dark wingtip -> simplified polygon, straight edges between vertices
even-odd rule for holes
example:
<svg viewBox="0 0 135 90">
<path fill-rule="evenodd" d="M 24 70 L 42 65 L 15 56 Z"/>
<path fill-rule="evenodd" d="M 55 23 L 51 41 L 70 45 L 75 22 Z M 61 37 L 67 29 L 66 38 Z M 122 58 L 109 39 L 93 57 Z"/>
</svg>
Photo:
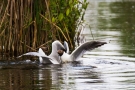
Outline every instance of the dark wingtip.
<svg viewBox="0 0 135 90">
<path fill-rule="evenodd" d="M 103 45 L 108 43 L 106 42 L 102 42 Z"/>
<path fill-rule="evenodd" d="M 101 42 L 97 41 L 96 47 L 99 47 L 105 44 L 107 44 L 107 42 Z"/>
</svg>

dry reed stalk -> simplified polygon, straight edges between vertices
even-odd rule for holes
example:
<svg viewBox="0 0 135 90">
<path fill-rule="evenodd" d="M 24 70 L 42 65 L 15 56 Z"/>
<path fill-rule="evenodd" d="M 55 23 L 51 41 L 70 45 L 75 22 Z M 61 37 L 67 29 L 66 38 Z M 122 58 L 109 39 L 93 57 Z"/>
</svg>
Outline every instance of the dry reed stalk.
<svg viewBox="0 0 135 90">
<path fill-rule="evenodd" d="M 20 23 L 21 21 L 20 25 L 20 29 L 18 34 L 18 51 L 21 52 L 22 52 L 22 48 L 19 48 L 21 46 L 22 47 L 21 43 L 19 43 L 19 38 L 22 42 L 22 36 L 21 38 L 23 31 L 23 19 L 24 21 L 23 16 L 23 2 L 24 4 L 23 0 L 21 0 L 20 11 Z"/>
<path fill-rule="evenodd" d="M 26 46 L 28 48 L 34 51 L 35 51 L 37 50 L 33 48 L 28 45 L 27 46 L 24 42 L 20 41 L 20 42 Z"/>
<path fill-rule="evenodd" d="M 2 13 L 3 6 L 4 0 L 1 5 L 0 6 L 1 6 L 0 9 L 0 13 Z"/>
<path fill-rule="evenodd" d="M 10 0 L 8 0 L 8 4 L 7 5 L 3 16 L 0 24 L 0 28 L 1 28 L 5 18 L 7 17 L 5 17 L 7 14 L 7 12 L 10 4 Z"/>
<path fill-rule="evenodd" d="M 0 34 L 0 38 L 4 33 L 6 28 L 4 28 Z"/>
<path fill-rule="evenodd" d="M 61 41 L 61 36 L 58 31 L 57 29 L 56 33 L 59 35 L 57 35 L 60 41 Z"/>
<path fill-rule="evenodd" d="M 36 20 L 35 18 L 34 25 L 34 34 L 33 38 L 34 36 L 33 43 L 32 45 L 34 45 L 31 47 L 35 48 L 36 47 L 37 35 L 37 29 Z"/>
<path fill-rule="evenodd" d="M 64 22 L 64 25 L 68 38 L 69 41 L 72 49 L 73 49 L 73 45 L 70 37 L 68 31 L 69 31 L 66 26 Z"/>
<path fill-rule="evenodd" d="M 0 46 L 4 46 L 3 52 L 4 51 L 9 51 L 13 53 L 16 51 L 21 53 L 26 52 L 30 50 L 34 50 L 35 47 L 36 49 L 38 45 L 40 47 L 47 44 L 43 43 L 50 40 L 60 39 L 58 40 L 62 41 L 63 39 L 70 42 L 71 47 L 73 47 L 73 40 L 70 40 L 74 37 L 69 37 L 74 35 L 74 33 L 73 29 L 75 29 L 75 27 L 68 31 L 70 27 L 69 26 L 76 24 L 73 22 L 77 19 L 74 19 L 74 17 L 70 16 L 65 16 L 65 11 L 62 10 L 61 7 L 63 8 L 67 8 L 72 9 L 64 3 L 62 6 L 63 1 L 61 2 L 57 0 L 53 2 L 54 1 L 44 0 L 35 0 L 37 1 L 31 0 L 2 0 L 0 4 L 0 14 L 1 12 L 0 19 L 0 37 L 1 43 L 0 41 Z M 70 21 L 67 19 L 71 19 L 75 20 L 72 22 L 67 27 L 66 24 L 68 24 Z M 63 20 L 59 19 L 59 14 L 63 14 Z M 72 15 L 72 11 L 69 11 L 70 15 Z M 64 19 L 66 21 L 64 25 L 63 23 Z M 72 35 L 70 35 L 70 32 L 71 30 Z M 53 8 L 52 4 L 55 4 Z M 53 20 L 52 20 L 54 17 L 54 23 Z M 64 1 L 67 2 L 69 1 Z"/>
<path fill-rule="evenodd" d="M 37 47 L 36 49 L 43 47 L 43 46 L 48 44 L 49 43 L 53 41 L 51 40 L 50 40 L 45 43 Z"/>
<path fill-rule="evenodd" d="M 60 27 L 59 27 L 50 21 L 45 17 L 41 14 L 40 14 L 44 19 L 57 28 L 62 34 L 66 40 L 67 42 L 68 40 L 63 32 Z"/>
<path fill-rule="evenodd" d="M 12 38 L 12 31 L 13 33 L 12 29 L 13 23 L 12 25 L 13 17 L 13 12 L 14 14 L 13 10 L 14 12 L 13 8 L 14 6 L 15 8 L 14 3 L 15 5 L 14 0 L 10 2 L 10 8 L 8 12 L 10 12 L 9 15 L 10 16 L 9 23 L 9 29 L 8 27 L 9 31 L 9 37 L 8 41 L 9 39 L 8 44 L 9 42 L 8 46 L 8 50 L 9 52 L 11 47 L 12 48 L 11 42 Z"/>
<path fill-rule="evenodd" d="M 47 10 L 49 21 L 51 21 L 51 19 L 49 7 L 49 1 L 47 0 L 45 0 L 45 2 Z"/>
</svg>

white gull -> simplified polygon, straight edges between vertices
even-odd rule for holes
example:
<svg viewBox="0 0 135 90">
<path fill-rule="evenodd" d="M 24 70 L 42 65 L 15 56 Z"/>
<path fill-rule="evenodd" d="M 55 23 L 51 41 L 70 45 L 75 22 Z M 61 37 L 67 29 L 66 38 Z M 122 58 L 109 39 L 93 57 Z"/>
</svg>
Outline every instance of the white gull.
<svg viewBox="0 0 135 90">
<path fill-rule="evenodd" d="M 95 41 L 87 42 L 81 45 L 77 48 L 70 54 L 69 53 L 69 49 L 68 44 L 65 40 L 64 42 L 64 46 L 60 43 L 61 42 L 57 40 L 53 42 L 52 45 L 52 51 L 50 55 L 48 56 L 45 54 L 41 48 L 40 47 L 38 52 L 29 52 L 24 54 L 18 57 L 20 57 L 26 55 L 40 56 L 39 57 L 40 63 L 47 64 L 45 63 L 59 64 L 63 62 L 75 61 L 85 53 L 86 51 L 91 50 L 92 50 L 105 44 L 107 43 L 105 42 Z"/>
<path fill-rule="evenodd" d="M 96 41 L 86 42 L 84 43 L 78 47 L 70 54 L 69 53 L 69 49 L 68 44 L 65 40 L 64 42 L 64 46 L 67 51 L 65 53 L 63 50 L 63 55 L 61 55 L 61 61 L 64 62 L 76 61 L 77 59 L 83 55 L 86 51 L 91 50 L 92 50 L 105 44 L 108 44 L 105 42 Z"/>
<path fill-rule="evenodd" d="M 40 61 L 40 63 L 45 64 L 49 63 L 56 64 L 60 64 L 61 62 L 60 57 L 58 53 L 58 50 L 65 50 L 64 46 L 60 43 L 61 42 L 57 40 L 53 42 L 52 45 L 52 50 L 51 54 L 47 56 L 41 48 L 39 48 L 38 52 L 30 52 L 23 54 L 19 56 L 18 57 L 18 58 L 26 55 L 38 56 Z"/>
</svg>

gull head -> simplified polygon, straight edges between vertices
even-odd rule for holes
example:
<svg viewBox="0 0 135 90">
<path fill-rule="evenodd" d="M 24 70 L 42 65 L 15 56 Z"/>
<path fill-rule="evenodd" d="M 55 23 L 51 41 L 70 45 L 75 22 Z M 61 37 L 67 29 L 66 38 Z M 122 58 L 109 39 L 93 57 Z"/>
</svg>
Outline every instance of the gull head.
<svg viewBox="0 0 135 90">
<path fill-rule="evenodd" d="M 58 56 L 62 56 L 64 52 L 63 50 L 59 50 L 56 52 L 60 55 Z"/>
<path fill-rule="evenodd" d="M 57 40 L 53 42 L 52 45 L 52 50 L 57 50 L 55 51 L 61 50 L 66 51 L 64 46 L 62 45 L 60 41 Z"/>
</svg>

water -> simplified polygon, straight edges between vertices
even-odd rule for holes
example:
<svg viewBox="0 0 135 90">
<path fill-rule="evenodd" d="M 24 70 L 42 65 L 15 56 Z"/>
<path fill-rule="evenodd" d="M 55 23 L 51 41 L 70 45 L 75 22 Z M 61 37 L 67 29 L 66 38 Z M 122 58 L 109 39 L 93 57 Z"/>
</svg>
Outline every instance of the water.
<svg viewBox="0 0 135 90">
<path fill-rule="evenodd" d="M 135 90 L 135 34 L 135 24 L 134 26 L 135 20 L 135 2 L 132 0 L 128 0 L 128 2 L 124 2 L 127 0 L 89 0 L 90 3 L 86 12 L 85 17 L 85 24 L 87 24 L 82 32 L 81 36 L 82 42 L 90 41 L 93 40 L 91 33 L 92 31 L 95 40 L 106 41 L 108 44 L 105 45 L 96 49 L 91 52 L 86 52 L 84 56 L 80 58 L 81 64 L 70 63 L 59 65 L 41 65 L 36 61 L 28 62 L 28 60 L 20 61 L 0 61 L 0 90 L 56 90 Z M 91 28 L 91 32 L 90 30 L 88 24 Z"/>
</svg>

